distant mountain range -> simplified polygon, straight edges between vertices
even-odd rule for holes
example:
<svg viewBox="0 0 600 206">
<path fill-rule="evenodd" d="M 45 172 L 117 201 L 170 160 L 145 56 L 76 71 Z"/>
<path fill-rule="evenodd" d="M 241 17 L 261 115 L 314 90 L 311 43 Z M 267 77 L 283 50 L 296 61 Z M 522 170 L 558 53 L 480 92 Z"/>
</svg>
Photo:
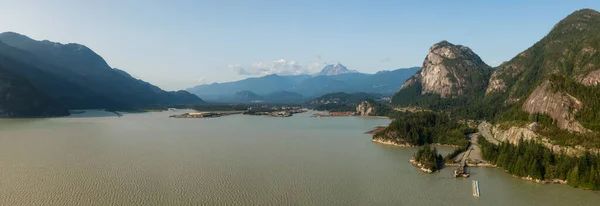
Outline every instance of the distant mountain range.
<svg viewBox="0 0 600 206">
<path fill-rule="evenodd" d="M 266 95 L 259 95 L 253 92 L 249 91 L 240 91 L 235 94 L 232 102 L 243 103 L 257 102 L 280 103 L 300 103 L 306 100 L 303 96 L 297 93 L 293 92 L 283 91 L 273 92 Z"/>
<path fill-rule="evenodd" d="M 382 101 L 382 95 L 378 94 L 371 94 L 362 92 L 356 93 L 349 93 L 340 92 L 336 93 L 332 93 L 323 95 L 316 98 L 309 103 L 313 105 L 318 104 L 357 104 L 365 100 L 373 100 Z"/>
<path fill-rule="evenodd" d="M 29 84 L 33 86 L 28 89 L 5 91 L 11 93 L 0 93 L 0 96 L 11 94 L 14 101 L 19 101 L 14 95 L 23 97 L 35 94 L 43 94 L 52 99 L 44 102 L 56 102 L 68 109 L 92 109 L 96 108 L 117 109 L 126 109 L 161 104 L 192 104 L 205 103 L 200 98 L 185 91 L 167 92 L 151 84 L 132 77 L 126 72 L 109 66 L 104 59 L 86 46 L 78 44 L 63 44 L 46 40 L 38 41 L 14 32 L 0 33 L 0 66 L 4 72 L 10 73 L 12 79 L 23 79 L 23 87 Z M 2 111 L 13 116 L 23 116 L 19 114 Z M 18 93 L 18 91 L 34 91 L 27 94 Z M 40 117 L 50 113 L 39 112 Z M 34 116 L 36 115 L 21 113 L 27 116 Z M 28 103 L 22 99 L 23 106 Z M 43 99 L 47 98 L 39 96 Z"/>
<path fill-rule="evenodd" d="M 420 67 L 415 67 L 390 71 L 381 71 L 374 74 L 368 74 L 360 73 L 354 70 L 349 70 L 340 63 L 333 65 L 328 65 L 323 68 L 321 72 L 313 75 L 297 75 L 285 76 L 273 74 L 260 77 L 249 78 L 238 81 L 223 83 L 217 83 L 200 85 L 186 90 L 197 95 L 208 101 L 227 102 L 240 102 L 236 94 L 242 91 L 251 92 L 259 96 L 268 96 L 276 92 L 286 92 L 286 94 L 294 94 L 295 98 L 301 98 L 307 100 L 325 94 L 339 92 L 344 92 L 353 93 L 357 92 L 376 93 L 388 95 L 394 94 L 402 86 L 403 82 L 418 71 Z"/>
</svg>

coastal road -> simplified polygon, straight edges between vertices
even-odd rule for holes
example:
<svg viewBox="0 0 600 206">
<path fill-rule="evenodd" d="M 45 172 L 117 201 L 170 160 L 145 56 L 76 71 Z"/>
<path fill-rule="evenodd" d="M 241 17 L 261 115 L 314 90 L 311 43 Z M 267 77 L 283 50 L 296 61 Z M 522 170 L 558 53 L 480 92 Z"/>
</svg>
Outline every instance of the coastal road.
<svg viewBox="0 0 600 206">
<path fill-rule="evenodd" d="M 470 147 L 464 152 L 456 156 L 457 157 L 453 160 L 455 161 L 459 160 L 461 162 L 467 160 L 471 163 L 479 163 L 483 162 L 481 150 L 479 146 L 478 141 L 479 133 L 474 133 L 469 135 L 468 134 L 468 138 L 471 143 Z"/>
<path fill-rule="evenodd" d="M 478 129 L 481 136 L 485 138 L 487 141 L 497 145 L 501 143 L 498 140 L 494 139 L 492 133 L 491 134 L 491 129 L 492 125 L 490 123 L 486 122 L 482 122 L 482 123 L 478 125 Z"/>
</svg>

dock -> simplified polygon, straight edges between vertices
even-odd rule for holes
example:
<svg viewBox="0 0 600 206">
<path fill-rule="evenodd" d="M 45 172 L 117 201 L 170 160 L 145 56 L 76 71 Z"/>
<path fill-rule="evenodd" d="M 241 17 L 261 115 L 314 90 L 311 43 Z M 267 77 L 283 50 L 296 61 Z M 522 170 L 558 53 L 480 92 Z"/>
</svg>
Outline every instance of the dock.
<svg viewBox="0 0 600 206">
<path fill-rule="evenodd" d="M 474 180 L 473 179 L 472 184 L 473 196 L 476 197 L 480 197 L 480 194 L 479 185 L 478 181 Z"/>
<path fill-rule="evenodd" d="M 468 178 L 470 175 L 468 170 L 467 165 L 465 161 L 462 161 L 459 163 L 459 167 L 453 171 L 453 175 L 455 178 L 462 177 Z"/>
</svg>

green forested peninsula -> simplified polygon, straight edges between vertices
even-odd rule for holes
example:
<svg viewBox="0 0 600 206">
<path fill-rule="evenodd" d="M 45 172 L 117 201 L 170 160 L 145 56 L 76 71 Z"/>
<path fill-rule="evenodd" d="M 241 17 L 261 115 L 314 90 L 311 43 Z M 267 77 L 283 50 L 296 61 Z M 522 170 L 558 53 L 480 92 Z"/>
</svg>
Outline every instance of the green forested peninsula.
<svg viewBox="0 0 600 206">
<path fill-rule="evenodd" d="M 396 118 L 390 124 L 386 129 L 374 135 L 374 138 L 383 138 L 392 141 L 402 141 L 411 145 L 418 146 L 435 143 L 456 145 L 461 146 L 466 146 L 468 142 L 464 135 L 475 132 L 476 131 L 465 124 L 459 123 L 456 119 L 452 119 L 449 115 L 441 113 L 431 112 L 418 112 L 416 113 L 409 113 Z"/>
</svg>

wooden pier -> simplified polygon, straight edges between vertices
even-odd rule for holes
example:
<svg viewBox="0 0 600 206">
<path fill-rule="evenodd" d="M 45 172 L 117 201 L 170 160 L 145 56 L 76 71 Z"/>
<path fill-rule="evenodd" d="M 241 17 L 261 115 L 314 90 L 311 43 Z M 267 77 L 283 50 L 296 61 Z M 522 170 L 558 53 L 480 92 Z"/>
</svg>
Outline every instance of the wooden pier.
<svg viewBox="0 0 600 206">
<path fill-rule="evenodd" d="M 476 197 L 480 197 L 480 194 L 479 185 L 478 181 L 474 180 L 473 179 L 472 184 L 473 196 Z"/>
</svg>

